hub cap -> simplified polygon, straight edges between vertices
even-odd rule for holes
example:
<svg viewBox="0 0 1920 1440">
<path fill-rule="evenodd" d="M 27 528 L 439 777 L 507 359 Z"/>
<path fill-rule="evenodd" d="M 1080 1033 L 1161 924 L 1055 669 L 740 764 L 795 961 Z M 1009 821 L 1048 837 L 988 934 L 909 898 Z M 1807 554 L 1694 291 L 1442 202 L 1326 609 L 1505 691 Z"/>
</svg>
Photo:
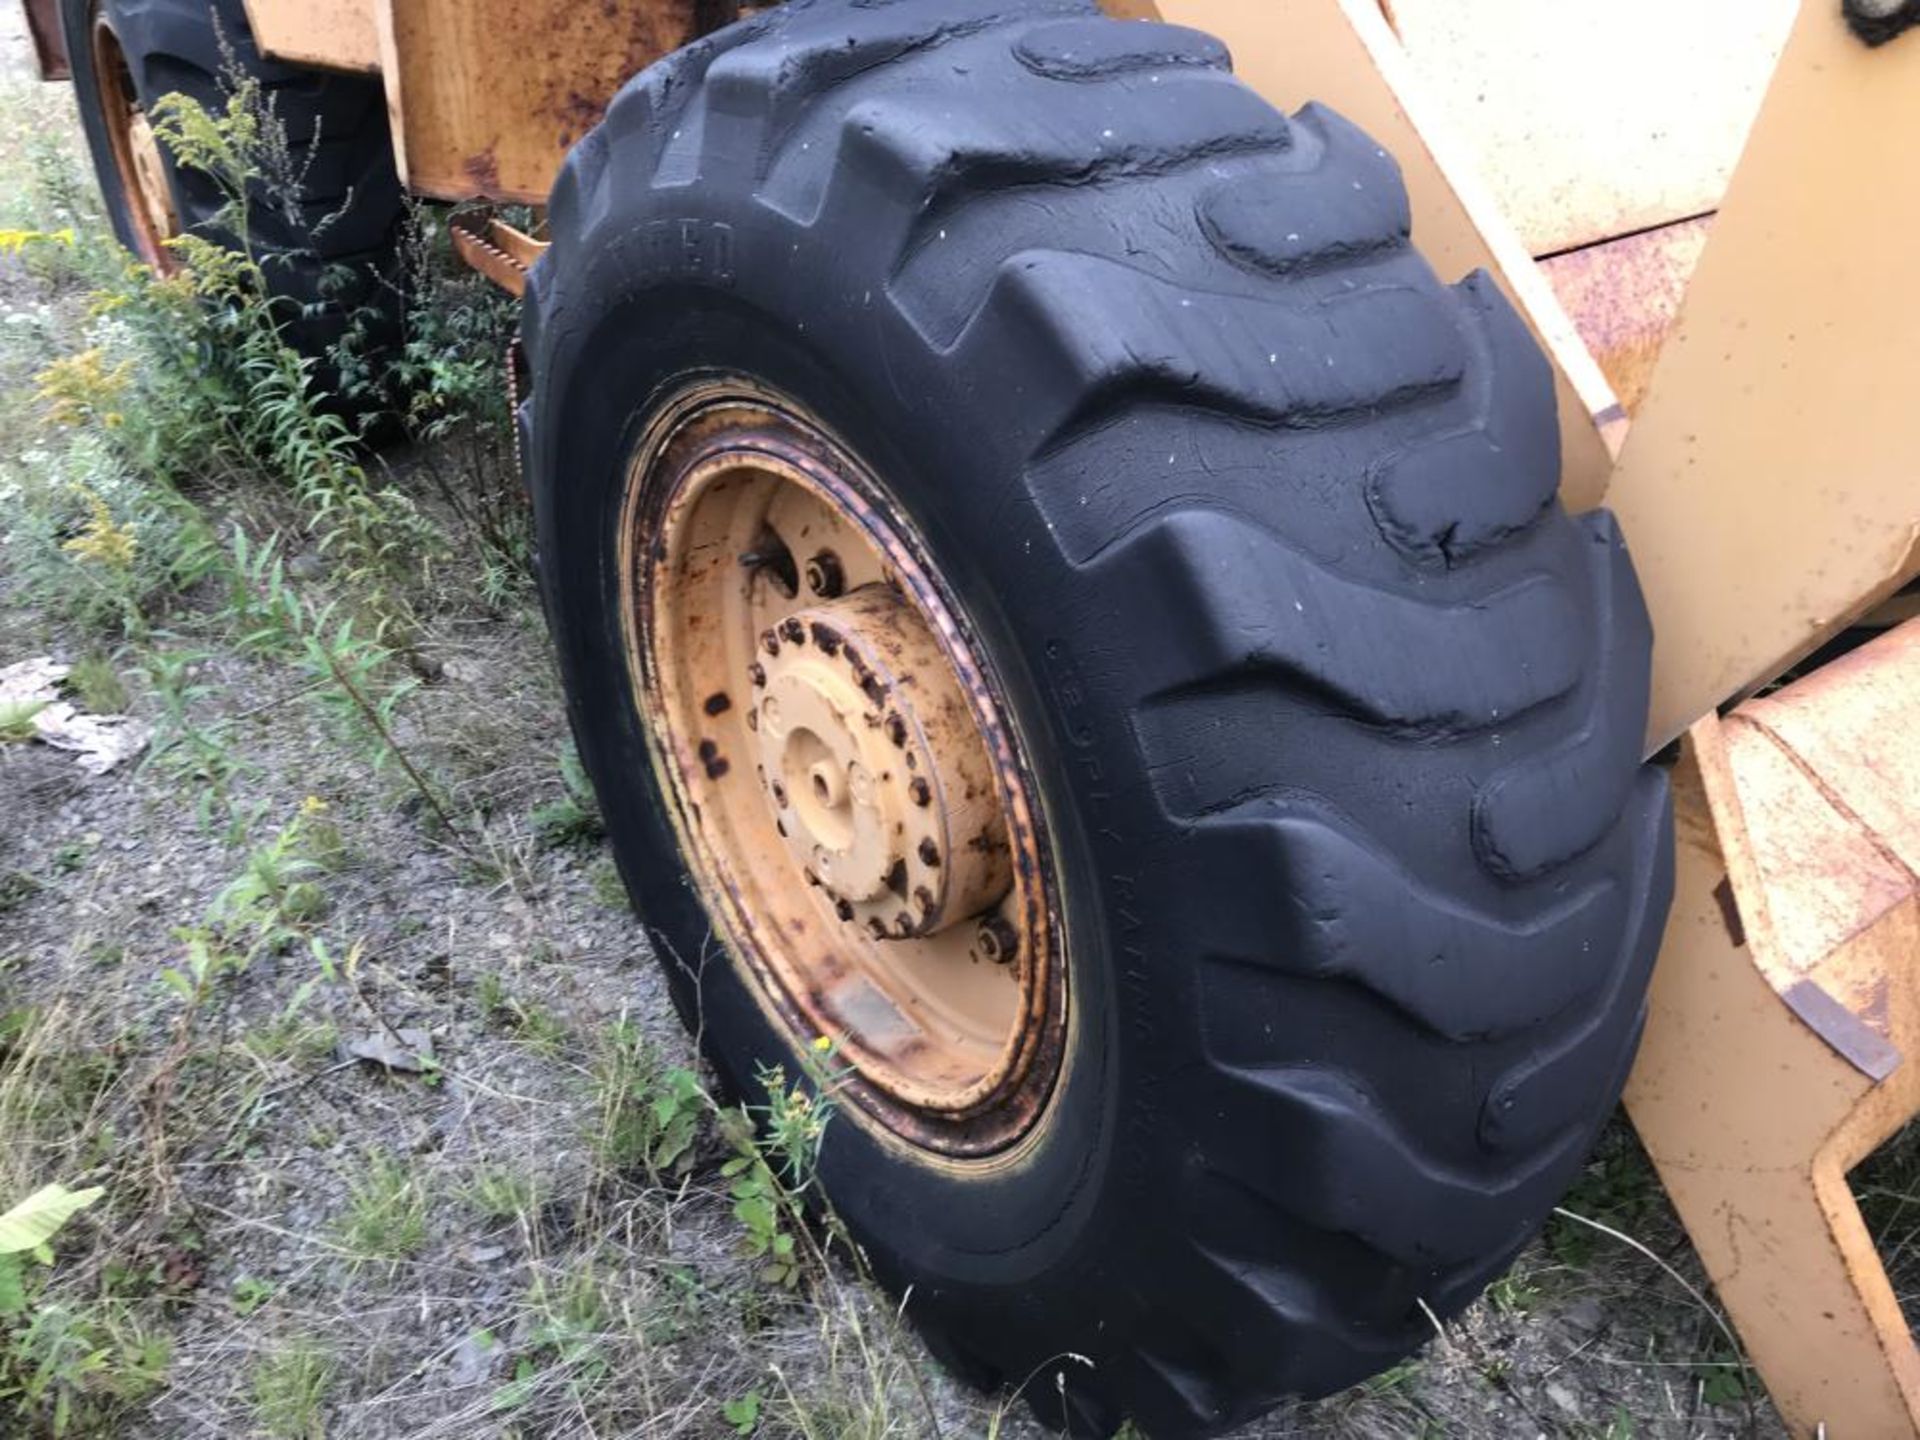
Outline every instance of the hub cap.
<svg viewBox="0 0 1920 1440">
<path fill-rule="evenodd" d="M 641 442 L 627 476 L 622 607 L 654 762 L 705 906 L 766 1007 L 800 1049 L 828 1036 L 859 1112 L 922 1147 L 964 1157 L 1003 1151 L 1033 1126 L 1058 1075 L 1067 998 L 1047 856 L 1022 754 L 995 687 L 921 549 L 863 465 L 795 407 L 741 382 L 693 387 L 664 408 Z"/>
</svg>

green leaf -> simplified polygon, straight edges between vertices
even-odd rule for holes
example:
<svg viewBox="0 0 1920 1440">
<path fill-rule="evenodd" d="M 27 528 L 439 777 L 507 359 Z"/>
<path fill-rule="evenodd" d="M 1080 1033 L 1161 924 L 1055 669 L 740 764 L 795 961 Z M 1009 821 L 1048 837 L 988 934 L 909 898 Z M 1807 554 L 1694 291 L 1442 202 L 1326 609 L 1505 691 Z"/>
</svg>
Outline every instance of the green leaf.
<svg viewBox="0 0 1920 1440">
<path fill-rule="evenodd" d="M 737 1435 L 744 1436 L 752 1434 L 759 1422 L 762 1401 L 762 1397 L 758 1391 L 753 1391 L 734 1400 L 726 1402 L 721 1406 L 722 1417 L 733 1426 Z"/>
<path fill-rule="evenodd" d="M 72 1216 L 96 1202 L 105 1193 L 99 1187 L 73 1193 L 57 1183 L 45 1187 L 0 1217 L 0 1255 L 15 1255 L 44 1246 Z"/>
<path fill-rule="evenodd" d="M 490 1407 L 495 1412 L 518 1409 L 526 1405 L 533 1395 L 538 1376 L 537 1368 L 529 1358 L 522 1357 L 516 1361 L 514 1379 L 496 1390 L 490 1400 Z"/>
<path fill-rule="evenodd" d="M 776 1218 L 772 1204 L 758 1196 L 740 1199 L 734 1207 L 735 1215 L 748 1230 L 758 1235 L 764 1235 L 774 1231 L 776 1227 Z"/>
<path fill-rule="evenodd" d="M 1717 1407 L 1734 1406 L 1745 1402 L 1747 1394 L 1744 1378 L 1737 1366 L 1730 1364 L 1706 1363 L 1695 1366 L 1695 1372 L 1701 1379 L 1701 1396 L 1706 1403 Z"/>
<path fill-rule="evenodd" d="M 17 1255 L 0 1255 L 0 1319 L 17 1317 L 25 1312 L 26 1300 L 22 1265 Z"/>
</svg>

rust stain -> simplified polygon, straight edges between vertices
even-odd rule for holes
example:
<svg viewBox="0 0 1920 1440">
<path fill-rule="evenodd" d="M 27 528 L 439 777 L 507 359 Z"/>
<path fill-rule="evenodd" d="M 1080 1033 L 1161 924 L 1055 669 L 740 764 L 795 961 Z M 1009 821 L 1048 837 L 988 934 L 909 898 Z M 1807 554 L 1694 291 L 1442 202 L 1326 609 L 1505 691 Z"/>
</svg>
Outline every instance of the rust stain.
<svg viewBox="0 0 1920 1440">
<path fill-rule="evenodd" d="M 500 171 L 496 145 L 490 145 L 486 150 L 469 156 L 463 163 L 463 170 L 479 197 L 488 198 L 499 196 L 501 192 Z"/>
<path fill-rule="evenodd" d="M 604 0 L 600 4 L 571 7 L 535 7 L 535 20 L 546 32 L 533 43 L 547 54 L 544 81 L 532 118 L 534 133 L 552 133 L 561 155 L 599 122 L 620 87 L 668 53 L 736 19 L 739 6 L 732 0 L 651 0 L 643 6 Z"/>
<path fill-rule="evenodd" d="M 1654 230 L 1545 258 L 1540 264 L 1554 290 L 1602 368 L 1628 414 L 1636 413 L 1647 392 L 1658 358 L 1678 318 L 1683 297 L 1706 244 L 1713 219 L 1705 215 Z"/>
</svg>

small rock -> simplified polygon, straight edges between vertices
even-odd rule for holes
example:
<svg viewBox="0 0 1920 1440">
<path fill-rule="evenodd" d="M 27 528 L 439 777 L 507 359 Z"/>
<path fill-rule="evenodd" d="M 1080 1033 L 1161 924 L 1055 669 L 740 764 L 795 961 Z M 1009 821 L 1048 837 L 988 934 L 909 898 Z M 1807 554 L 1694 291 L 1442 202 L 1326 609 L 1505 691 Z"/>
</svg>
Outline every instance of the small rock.
<svg viewBox="0 0 1920 1440">
<path fill-rule="evenodd" d="M 1559 1410 L 1572 1417 L 1581 1417 L 1582 1408 L 1578 1398 L 1569 1388 L 1557 1382 L 1549 1382 L 1544 1389 L 1548 1398 Z"/>
<path fill-rule="evenodd" d="M 457 1386 L 471 1386 L 481 1384 L 493 1370 L 500 1352 L 498 1342 L 490 1332 L 482 1331 L 470 1335 L 455 1348 L 451 1358 L 451 1382 Z"/>
<path fill-rule="evenodd" d="M 424 1029 L 404 1029 L 389 1031 L 383 1029 L 363 1035 L 349 1042 L 345 1050 L 348 1057 L 379 1065 L 391 1072 L 418 1074 L 428 1070 L 434 1058 L 432 1038 Z"/>
<path fill-rule="evenodd" d="M 1601 1329 L 1605 1322 L 1605 1310 L 1598 1299 L 1590 1296 L 1581 1299 L 1566 1309 L 1561 1316 L 1563 1323 L 1570 1329 L 1589 1336 Z"/>
</svg>

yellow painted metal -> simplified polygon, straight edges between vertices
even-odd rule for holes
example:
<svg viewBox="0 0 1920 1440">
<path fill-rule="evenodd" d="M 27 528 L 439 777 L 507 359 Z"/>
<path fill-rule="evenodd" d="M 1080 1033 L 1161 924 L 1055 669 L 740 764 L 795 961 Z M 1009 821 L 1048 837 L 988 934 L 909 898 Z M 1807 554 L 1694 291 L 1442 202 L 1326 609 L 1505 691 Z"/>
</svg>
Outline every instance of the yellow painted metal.
<svg viewBox="0 0 1920 1440">
<path fill-rule="evenodd" d="M 1920 1111 L 1920 855 L 1920 758 L 1910 718 L 1920 709 L 1920 624 L 1910 624 L 1783 692 L 1695 725 L 1677 779 L 1678 873 L 1675 905 L 1655 977 L 1645 1040 L 1626 1097 L 1634 1123 L 1776 1405 L 1796 1436 L 1920 1437 L 1920 1356 L 1847 1182 L 1847 1173 Z"/>
<path fill-rule="evenodd" d="M 1412 63 L 1451 128 L 1467 140 L 1480 173 L 1531 254 L 1543 257 L 1717 210 L 1794 19 L 1794 0 L 1391 0 L 1388 12 Z"/>
<path fill-rule="evenodd" d="M 417 193 L 444 199 L 485 199 L 544 204 L 567 151 L 598 122 L 618 88 L 656 59 L 694 38 L 698 16 L 726 8 L 696 0 L 621 0 L 607 4 L 571 5 L 537 0 L 374 0 L 381 58 L 403 181 Z"/>
<path fill-rule="evenodd" d="M 517 299 L 525 294 L 529 270 L 547 247 L 495 216 L 455 213 L 448 222 L 455 252 L 473 269 Z"/>
<path fill-rule="evenodd" d="M 254 38 L 263 53 L 287 63 L 368 74 L 379 70 L 380 56 L 373 0 L 244 0 Z"/>
<path fill-rule="evenodd" d="M 1320 100 L 1359 124 L 1400 162 L 1413 203 L 1415 242 L 1447 280 L 1481 268 L 1488 270 L 1519 306 L 1556 365 L 1564 452 L 1562 495 L 1572 509 L 1587 509 L 1601 502 L 1612 466 L 1613 446 L 1624 433 L 1625 417 L 1607 381 L 1521 241 L 1504 220 L 1494 197 L 1475 176 L 1470 150 L 1453 138 L 1374 0 L 1158 0 L 1165 20 L 1212 32 L 1228 43 L 1242 78 L 1289 113 L 1309 100 Z"/>
<path fill-rule="evenodd" d="M 1870 51 L 1845 28 L 1838 5 L 1806 4 L 1607 495 L 1634 552 L 1656 630 L 1654 703 L 1647 745 L 1655 750 L 1722 702 L 1770 678 L 1920 572 L 1920 463 L 1912 384 L 1920 326 L 1920 286 L 1914 279 L 1915 234 L 1920 234 L 1920 170 L 1900 156 L 1901 138 L 1920 134 L 1920 44 L 1910 39 Z"/>
</svg>

